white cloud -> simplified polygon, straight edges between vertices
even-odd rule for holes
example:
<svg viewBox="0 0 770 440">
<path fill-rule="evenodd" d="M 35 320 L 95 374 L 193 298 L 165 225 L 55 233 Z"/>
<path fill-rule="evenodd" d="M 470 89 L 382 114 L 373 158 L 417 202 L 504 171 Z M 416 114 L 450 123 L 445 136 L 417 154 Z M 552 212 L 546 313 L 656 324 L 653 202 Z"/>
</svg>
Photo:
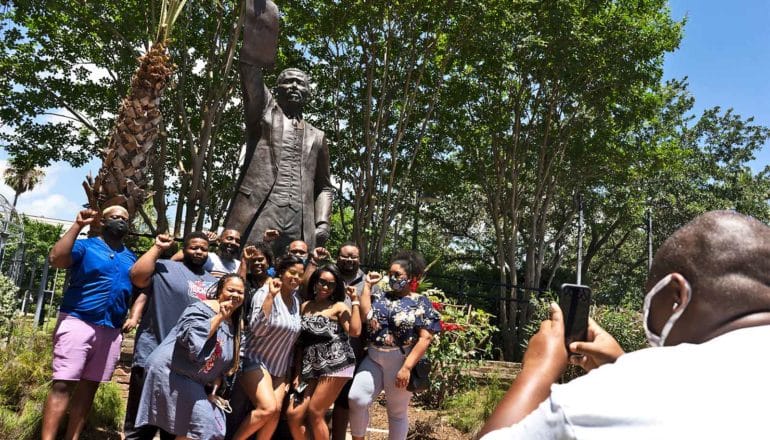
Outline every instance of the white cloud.
<svg viewBox="0 0 770 440">
<path fill-rule="evenodd" d="M 20 199 L 17 207 L 19 211 L 31 215 L 47 217 L 47 218 L 66 219 L 70 217 L 74 217 L 75 213 L 79 211 L 81 207 L 61 194 L 53 194 L 40 198 L 25 200 Z"/>
<path fill-rule="evenodd" d="M 63 161 L 46 168 L 44 177 L 40 183 L 30 191 L 20 195 L 17 206 L 17 211 L 27 214 L 60 219 L 72 219 L 85 201 L 85 195 L 80 185 L 89 169 L 93 168 L 92 162 L 82 168 L 74 168 Z M 7 199 L 9 204 L 13 201 L 14 191 L 4 183 L 2 176 L 8 165 L 8 160 L 0 160 L 0 194 Z"/>
</svg>

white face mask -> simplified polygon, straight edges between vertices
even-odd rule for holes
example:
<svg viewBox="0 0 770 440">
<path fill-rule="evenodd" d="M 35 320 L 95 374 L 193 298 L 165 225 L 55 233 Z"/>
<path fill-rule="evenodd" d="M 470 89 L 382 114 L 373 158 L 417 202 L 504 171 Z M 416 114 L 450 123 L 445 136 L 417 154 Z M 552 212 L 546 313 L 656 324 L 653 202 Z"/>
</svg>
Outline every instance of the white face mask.
<svg viewBox="0 0 770 440">
<path fill-rule="evenodd" d="M 682 305 L 668 318 L 661 331 L 661 335 L 655 335 L 650 329 L 648 323 L 649 312 L 652 299 L 655 295 L 671 282 L 673 275 L 669 274 L 659 281 L 649 292 L 645 297 L 643 309 L 643 324 L 646 336 L 651 347 L 659 347 L 664 345 L 665 341 L 673 326 L 689 304 L 691 297 L 691 286 L 685 279 L 686 296 Z M 674 308 L 678 307 L 675 304 Z"/>
</svg>

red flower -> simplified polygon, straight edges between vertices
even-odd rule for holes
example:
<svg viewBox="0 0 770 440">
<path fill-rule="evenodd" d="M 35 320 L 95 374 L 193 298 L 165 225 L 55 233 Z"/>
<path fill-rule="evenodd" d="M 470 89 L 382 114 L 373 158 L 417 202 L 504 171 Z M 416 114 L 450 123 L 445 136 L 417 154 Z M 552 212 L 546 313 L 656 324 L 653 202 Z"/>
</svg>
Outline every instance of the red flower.
<svg viewBox="0 0 770 440">
<path fill-rule="evenodd" d="M 432 305 L 435 310 L 439 311 L 443 310 L 444 306 L 439 302 L 432 302 Z"/>
<path fill-rule="evenodd" d="M 454 323 L 447 323 L 442 321 L 440 324 L 441 326 L 441 330 L 444 331 L 464 331 L 464 327 L 458 324 Z"/>
</svg>

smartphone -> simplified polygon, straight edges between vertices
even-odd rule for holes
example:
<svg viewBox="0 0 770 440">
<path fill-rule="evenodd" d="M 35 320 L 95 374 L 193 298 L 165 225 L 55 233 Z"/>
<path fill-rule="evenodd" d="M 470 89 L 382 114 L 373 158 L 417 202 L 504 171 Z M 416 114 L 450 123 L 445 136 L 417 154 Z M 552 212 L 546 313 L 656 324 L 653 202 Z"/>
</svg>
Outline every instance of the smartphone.
<svg viewBox="0 0 770 440">
<path fill-rule="evenodd" d="M 568 348 L 571 342 L 578 341 L 585 341 L 587 338 L 587 333 L 589 310 L 591 299 L 591 289 L 587 286 L 572 284 L 563 284 L 560 289 L 559 298 L 559 305 L 563 313 L 565 328 L 565 344 Z"/>
</svg>

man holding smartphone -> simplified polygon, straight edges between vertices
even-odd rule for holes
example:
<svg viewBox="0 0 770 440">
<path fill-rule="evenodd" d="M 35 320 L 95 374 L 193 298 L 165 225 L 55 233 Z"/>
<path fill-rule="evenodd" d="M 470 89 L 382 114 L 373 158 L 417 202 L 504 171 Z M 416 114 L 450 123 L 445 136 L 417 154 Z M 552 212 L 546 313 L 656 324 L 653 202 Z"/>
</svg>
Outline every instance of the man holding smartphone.
<svg viewBox="0 0 770 440">
<path fill-rule="evenodd" d="M 534 335 L 525 354 L 521 372 L 478 436 L 484 440 L 514 439 L 628 438 L 756 438 L 766 432 L 766 396 L 770 394 L 770 380 L 766 372 L 770 356 L 767 342 L 770 338 L 770 228 L 756 220 L 731 211 L 715 211 L 701 215 L 677 231 L 662 244 L 655 257 L 647 281 L 643 323 L 651 348 L 625 354 L 614 338 L 590 320 L 587 341 L 570 343 L 569 350 L 583 356 L 569 358 L 564 343 L 564 316 L 556 304 L 551 304 L 551 319 L 543 322 L 538 333 Z M 566 384 L 555 384 L 570 361 L 593 371 Z"/>
</svg>

